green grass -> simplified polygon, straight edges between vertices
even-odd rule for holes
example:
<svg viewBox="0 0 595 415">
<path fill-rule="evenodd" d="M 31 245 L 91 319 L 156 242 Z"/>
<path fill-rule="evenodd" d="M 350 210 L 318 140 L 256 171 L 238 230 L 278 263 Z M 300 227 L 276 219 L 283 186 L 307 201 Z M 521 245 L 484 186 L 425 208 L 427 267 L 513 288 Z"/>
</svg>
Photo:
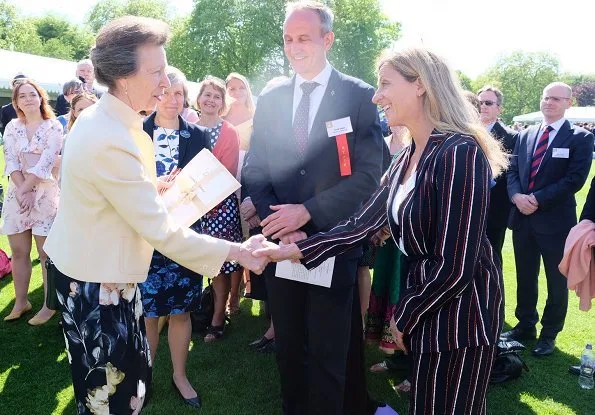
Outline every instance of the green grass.
<svg viewBox="0 0 595 415">
<path fill-rule="evenodd" d="M 204 407 L 201 412 L 205 415 L 226 414 L 280 414 L 279 383 L 273 356 L 254 353 L 247 348 L 247 343 L 261 335 L 266 328 L 267 322 L 258 303 L 243 299 L 241 307 L 243 312 L 234 319 L 223 339 L 216 344 L 203 344 L 201 337 L 194 336 L 188 363 L 189 378 L 203 398 Z M 25 318 L 11 324 L 0 321 L 0 414 L 75 414 L 68 362 L 64 350 L 64 340 L 55 318 L 43 327 L 29 327 Z M 491 386 L 488 395 L 488 414 L 564 414 L 595 415 L 595 390 L 585 391 L 579 388 L 576 377 L 567 374 L 567 367 L 576 362 L 587 341 L 595 342 L 595 310 L 589 313 L 579 312 L 577 297 L 571 292 L 569 310 L 565 330 L 559 335 L 555 354 L 546 359 L 534 359 L 527 350 L 523 355 L 531 370 L 519 379 L 499 386 Z M 195 413 L 185 407 L 170 386 L 171 366 L 166 340 L 164 335 L 154 369 L 154 393 L 152 401 L 143 413 L 150 415 Z M 391 386 L 401 381 L 404 373 L 395 375 L 369 375 L 369 389 L 375 398 L 386 401 L 402 414 L 407 413 L 407 397 L 396 395 Z M 516 289 L 513 247 L 509 237 L 504 248 L 504 273 L 507 303 L 506 310 L 506 328 L 515 324 L 514 312 Z M 0 280 L 0 318 L 6 315 L 12 310 L 14 293 L 10 276 Z M 43 293 L 40 264 L 34 267 L 30 290 L 30 299 L 36 310 L 41 306 Z M 368 365 L 380 361 L 383 355 L 374 347 L 369 346 L 367 350 Z M 577 197 L 578 207 L 582 209 L 591 179 L 595 173 L 593 168 L 586 185 Z M 543 310 L 546 294 L 545 275 L 541 273 L 539 310 Z M 9 251 L 6 237 L 0 237 L 0 248 Z M 534 347 L 534 342 L 528 342 L 528 348 Z M 0 170 L 4 168 L 0 156 Z M 0 182 L 6 184 L 4 177 Z"/>
</svg>

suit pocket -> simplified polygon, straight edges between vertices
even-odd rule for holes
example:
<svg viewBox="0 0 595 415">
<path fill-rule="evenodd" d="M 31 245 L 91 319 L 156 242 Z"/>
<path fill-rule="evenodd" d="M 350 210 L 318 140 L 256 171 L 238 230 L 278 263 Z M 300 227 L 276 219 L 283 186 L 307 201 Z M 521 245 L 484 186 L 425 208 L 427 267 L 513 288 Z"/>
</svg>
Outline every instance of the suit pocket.
<svg viewBox="0 0 595 415">
<path fill-rule="evenodd" d="M 143 241 L 140 237 L 136 238 L 126 237 L 121 237 L 120 240 L 119 260 L 120 266 L 120 270 L 123 274 L 136 275 L 147 275 L 150 263 L 146 261 L 140 248 Z"/>
</svg>

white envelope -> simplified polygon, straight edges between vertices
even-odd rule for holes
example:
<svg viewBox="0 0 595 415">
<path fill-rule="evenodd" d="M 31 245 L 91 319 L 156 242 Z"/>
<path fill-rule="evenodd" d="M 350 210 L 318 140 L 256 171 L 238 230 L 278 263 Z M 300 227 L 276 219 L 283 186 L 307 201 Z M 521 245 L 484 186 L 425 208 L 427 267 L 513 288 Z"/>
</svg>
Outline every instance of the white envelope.
<svg viewBox="0 0 595 415">
<path fill-rule="evenodd" d="M 234 177 L 217 159 L 209 150 L 203 149 L 187 164 L 177 176 L 172 187 L 165 192 L 162 197 L 169 213 L 180 225 L 188 227 L 194 223 L 242 186 Z"/>
</svg>

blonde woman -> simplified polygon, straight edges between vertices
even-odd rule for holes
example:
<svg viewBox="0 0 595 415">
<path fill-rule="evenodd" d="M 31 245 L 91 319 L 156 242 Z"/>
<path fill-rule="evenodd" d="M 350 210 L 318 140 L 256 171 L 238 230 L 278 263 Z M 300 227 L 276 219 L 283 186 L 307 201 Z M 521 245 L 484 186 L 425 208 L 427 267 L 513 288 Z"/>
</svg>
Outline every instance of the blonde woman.
<svg viewBox="0 0 595 415">
<path fill-rule="evenodd" d="M 98 101 L 97 97 L 93 94 L 87 92 L 83 92 L 74 96 L 71 102 L 71 107 L 68 118 L 68 122 L 67 127 L 65 133 L 71 130 L 76 120 L 80 115 L 83 110 L 94 104 Z"/>
<path fill-rule="evenodd" d="M 18 320 L 22 315 L 31 310 L 32 306 L 28 299 L 28 289 L 32 271 L 30 256 L 33 238 L 35 242 L 42 266 L 45 293 L 47 289 L 46 255 L 43 246 L 57 213 L 60 194 L 55 167 L 62 145 L 62 127 L 49 105 L 46 91 L 33 81 L 26 79 L 16 85 L 13 91 L 12 102 L 19 118 L 10 121 L 6 127 L 4 139 L 5 174 L 11 178 L 2 211 L 2 224 L 1 233 L 7 235 L 12 254 L 13 279 L 15 290 L 15 302 L 12 312 L 3 319 L 9 321 Z M 44 302 L 42 308 L 28 323 L 32 325 L 40 325 L 46 323 L 56 312 L 48 308 Z"/>
<path fill-rule="evenodd" d="M 392 329 L 398 349 L 411 353 L 413 363 L 410 414 L 442 414 L 447 413 L 484 414 L 486 410 L 485 396 L 497 343 L 503 323 L 503 286 L 501 272 L 494 262 L 492 249 L 486 235 L 486 220 L 491 179 L 505 168 L 507 160 L 498 143 L 480 123 L 474 109 L 464 98 L 456 76 L 440 57 L 424 49 L 408 49 L 380 59 L 378 88 L 373 101 L 384 109 L 390 126 L 407 126 L 413 142 L 398 155 L 377 191 L 353 217 L 325 233 L 319 233 L 297 243 L 257 251 L 254 255 L 269 255 L 273 260 L 299 259 L 308 269 L 358 244 L 387 225 L 396 244 L 407 258 L 408 266 L 404 290 L 396 307 Z"/>
</svg>

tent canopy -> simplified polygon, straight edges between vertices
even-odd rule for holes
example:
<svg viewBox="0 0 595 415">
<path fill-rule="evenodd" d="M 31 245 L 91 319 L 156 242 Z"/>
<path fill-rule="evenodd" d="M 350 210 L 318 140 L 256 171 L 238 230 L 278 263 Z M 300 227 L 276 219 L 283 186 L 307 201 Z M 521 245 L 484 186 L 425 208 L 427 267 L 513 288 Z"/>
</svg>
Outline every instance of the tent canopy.
<svg viewBox="0 0 595 415">
<path fill-rule="evenodd" d="M 587 107 L 572 107 L 566 110 L 565 117 L 568 121 L 573 122 L 595 122 L 595 106 L 591 106 Z M 526 123 L 535 123 L 540 122 L 544 119 L 541 111 L 537 111 L 539 112 L 534 112 L 513 117 L 513 121 L 517 122 Z"/>
</svg>

